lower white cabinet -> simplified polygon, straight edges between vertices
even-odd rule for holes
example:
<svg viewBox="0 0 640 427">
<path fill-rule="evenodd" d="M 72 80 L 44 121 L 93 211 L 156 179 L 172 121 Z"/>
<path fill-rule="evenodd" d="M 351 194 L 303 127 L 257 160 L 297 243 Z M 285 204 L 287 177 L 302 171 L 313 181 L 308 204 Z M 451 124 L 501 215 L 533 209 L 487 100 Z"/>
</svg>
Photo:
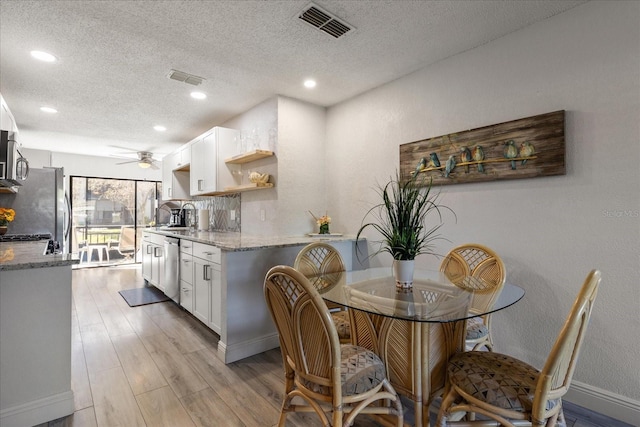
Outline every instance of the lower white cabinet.
<svg viewBox="0 0 640 427">
<path fill-rule="evenodd" d="M 193 262 L 193 243 L 190 241 L 182 239 L 180 247 L 180 304 L 184 309 L 190 313 L 193 313 L 193 303 L 194 299 L 193 286 L 193 269 L 194 271 Z"/>
<path fill-rule="evenodd" d="M 161 279 L 164 268 L 164 240 L 163 236 L 150 233 L 143 233 L 142 246 L 142 275 L 145 280 L 151 284 L 164 291 L 164 287 Z"/>
<path fill-rule="evenodd" d="M 214 246 L 193 242 L 193 311 L 193 315 L 215 332 L 220 334 L 222 327 L 222 292 L 221 253 L 220 249 Z"/>
</svg>

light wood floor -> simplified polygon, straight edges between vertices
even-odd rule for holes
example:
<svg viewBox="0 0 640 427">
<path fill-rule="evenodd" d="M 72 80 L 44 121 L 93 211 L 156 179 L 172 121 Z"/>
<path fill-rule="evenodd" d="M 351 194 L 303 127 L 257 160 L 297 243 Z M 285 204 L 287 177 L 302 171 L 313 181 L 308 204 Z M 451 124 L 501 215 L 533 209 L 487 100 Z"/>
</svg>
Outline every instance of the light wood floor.
<svg viewBox="0 0 640 427">
<path fill-rule="evenodd" d="M 283 387 L 281 357 L 278 348 L 228 365 L 223 364 L 216 356 L 218 336 L 171 302 L 160 303 L 130 308 L 117 291 L 144 286 L 142 281 L 139 266 L 79 269 L 73 271 L 72 362 L 72 386 L 75 398 L 75 414 L 37 427 L 105 427 L 118 426 L 183 427 L 194 426 L 233 427 L 274 426 L 278 419 Z M 569 427 L 618 426 L 625 425 L 571 405 L 565 412 Z M 316 426 L 320 424 L 315 416 L 296 414 L 288 417 L 288 426 Z M 359 427 L 372 427 L 380 425 L 366 416 L 359 416 L 355 425 Z"/>
</svg>

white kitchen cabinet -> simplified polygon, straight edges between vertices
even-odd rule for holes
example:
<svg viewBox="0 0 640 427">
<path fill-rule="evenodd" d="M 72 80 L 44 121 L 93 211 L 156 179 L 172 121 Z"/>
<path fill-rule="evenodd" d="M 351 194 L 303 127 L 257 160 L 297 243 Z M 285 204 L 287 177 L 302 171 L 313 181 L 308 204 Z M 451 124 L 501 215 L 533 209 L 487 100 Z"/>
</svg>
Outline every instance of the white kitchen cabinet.
<svg viewBox="0 0 640 427">
<path fill-rule="evenodd" d="M 193 242 L 182 239 L 180 243 L 180 304 L 184 309 L 190 313 L 193 313 L 193 303 L 194 299 L 193 284 L 194 271 L 193 262 Z"/>
<path fill-rule="evenodd" d="M 190 192 L 191 196 L 200 195 L 211 195 L 223 192 L 226 187 L 236 186 L 236 181 L 232 172 L 236 167 L 225 164 L 225 159 L 237 155 L 237 140 L 240 131 L 219 127 L 214 127 L 200 139 L 194 141 L 191 145 L 190 184 Z"/>
<path fill-rule="evenodd" d="M 162 236 L 148 233 L 143 233 L 142 248 L 142 275 L 144 279 L 164 292 L 164 287 L 162 281 L 162 274 L 164 270 L 164 241 Z"/>
<path fill-rule="evenodd" d="M 222 327 L 222 292 L 221 253 L 220 249 L 214 246 L 193 242 L 193 315 L 215 332 L 220 334 Z"/>
<path fill-rule="evenodd" d="M 8 106 L 1 94 L 0 95 L 0 129 L 11 132 L 19 132 L 16 124 L 15 119 Z"/>
<path fill-rule="evenodd" d="M 184 162 L 190 159 L 190 149 L 188 145 L 180 149 L 163 157 L 162 162 L 162 199 L 166 201 L 169 200 L 183 200 L 190 199 L 190 192 L 189 188 L 190 182 L 188 170 L 180 170 L 188 167 L 188 163 Z M 188 156 L 184 154 L 188 151 Z"/>
</svg>

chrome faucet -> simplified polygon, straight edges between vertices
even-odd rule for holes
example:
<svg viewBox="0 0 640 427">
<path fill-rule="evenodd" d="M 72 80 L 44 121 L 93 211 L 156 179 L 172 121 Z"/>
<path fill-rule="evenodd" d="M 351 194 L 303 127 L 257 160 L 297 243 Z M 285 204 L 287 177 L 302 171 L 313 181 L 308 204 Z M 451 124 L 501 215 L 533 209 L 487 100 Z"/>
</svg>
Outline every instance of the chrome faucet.
<svg viewBox="0 0 640 427">
<path fill-rule="evenodd" d="M 183 212 L 188 205 L 190 205 L 193 211 L 193 215 L 192 219 L 190 216 L 190 220 L 188 226 L 194 232 L 197 228 L 197 210 L 194 204 L 190 202 L 188 202 L 183 204 L 180 210 L 180 216 L 182 216 Z"/>
</svg>

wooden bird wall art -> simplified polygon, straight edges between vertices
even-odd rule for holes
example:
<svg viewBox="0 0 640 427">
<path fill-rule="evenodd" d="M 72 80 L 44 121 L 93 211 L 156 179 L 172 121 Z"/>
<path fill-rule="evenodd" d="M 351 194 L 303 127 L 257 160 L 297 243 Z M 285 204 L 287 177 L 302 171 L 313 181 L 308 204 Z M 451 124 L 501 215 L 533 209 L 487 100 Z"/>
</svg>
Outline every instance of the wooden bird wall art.
<svg viewBox="0 0 640 427">
<path fill-rule="evenodd" d="M 424 175 L 425 186 L 432 179 L 433 184 L 440 185 L 538 177 L 565 174 L 565 110 L 553 112 L 427 139 L 400 145 L 400 168 L 401 178 L 405 180 L 417 175 Z"/>
</svg>

